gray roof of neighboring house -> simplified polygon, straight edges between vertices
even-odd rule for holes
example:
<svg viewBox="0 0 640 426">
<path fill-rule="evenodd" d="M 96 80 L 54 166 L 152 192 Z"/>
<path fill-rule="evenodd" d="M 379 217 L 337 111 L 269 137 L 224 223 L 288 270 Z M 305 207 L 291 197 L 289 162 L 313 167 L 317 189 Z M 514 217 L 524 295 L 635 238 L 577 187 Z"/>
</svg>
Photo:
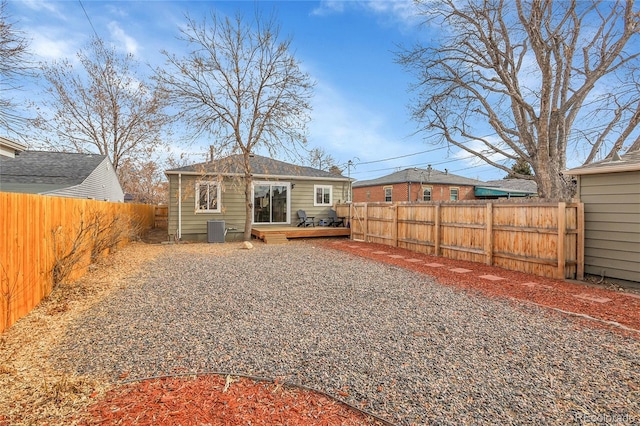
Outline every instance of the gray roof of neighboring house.
<svg viewBox="0 0 640 426">
<path fill-rule="evenodd" d="M 488 187 L 510 191 L 524 192 L 533 194 L 537 193 L 537 184 L 535 181 L 526 179 L 503 179 L 499 180 L 496 180 L 484 182 L 479 184 L 478 186 L 483 187 Z"/>
<path fill-rule="evenodd" d="M 0 187 L 20 186 L 27 192 L 46 192 L 81 184 L 96 168 L 107 157 L 103 155 L 55 152 L 25 151 L 13 158 L 6 158 L 0 157 Z"/>
<path fill-rule="evenodd" d="M 376 179 L 358 181 L 354 182 L 353 187 L 364 187 L 371 186 L 388 185 L 407 182 L 429 184 L 445 184 L 452 185 L 473 186 L 483 184 L 483 182 L 476 180 L 433 169 L 408 168 Z"/>
<path fill-rule="evenodd" d="M 571 175 L 584 175 L 591 174 L 612 173 L 630 171 L 640 171 L 640 150 L 635 150 L 613 158 L 604 160 L 564 171 L 564 173 Z"/>
<path fill-rule="evenodd" d="M 301 166 L 288 163 L 270 158 L 257 155 L 251 155 L 250 162 L 253 176 L 286 177 L 306 177 L 328 179 L 336 179 L 347 180 L 348 178 L 341 175 L 336 175 L 326 171 L 306 166 Z M 242 164 L 242 154 L 237 154 L 209 162 L 200 163 L 173 169 L 165 171 L 166 174 L 198 174 L 209 175 L 213 174 L 230 175 L 244 175 Z"/>
</svg>

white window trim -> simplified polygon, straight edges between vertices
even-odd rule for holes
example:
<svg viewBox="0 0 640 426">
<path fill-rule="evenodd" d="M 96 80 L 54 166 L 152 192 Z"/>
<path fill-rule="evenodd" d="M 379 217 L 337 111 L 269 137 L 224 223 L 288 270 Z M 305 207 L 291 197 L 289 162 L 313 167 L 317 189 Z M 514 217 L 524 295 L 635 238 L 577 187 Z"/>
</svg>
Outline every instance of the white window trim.
<svg viewBox="0 0 640 426">
<path fill-rule="evenodd" d="M 460 200 L 460 191 L 459 187 L 450 187 L 449 190 L 449 197 L 450 201 L 458 201 Z M 452 192 L 454 189 L 457 193 L 456 199 L 454 200 L 452 198 Z"/>
<path fill-rule="evenodd" d="M 252 216 L 252 224 L 256 224 L 260 225 L 271 224 L 271 225 L 278 224 L 291 224 L 291 205 L 292 183 L 284 181 L 253 181 L 251 191 L 251 200 L 255 200 L 255 185 L 268 185 L 287 186 L 287 213 L 286 211 L 287 218 L 287 222 L 266 222 L 262 223 L 254 222 L 253 218 L 255 217 L 255 210 L 256 206 L 253 205 L 251 214 Z"/>
<path fill-rule="evenodd" d="M 333 186 L 331 185 L 314 185 L 313 197 L 314 205 L 315 206 L 332 206 L 333 204 Z M 318 204 L 316 196 L 318 188 L 323 188 L 323 200 L 324 198 L 324 189 L 329 189 L 329 202 L 327 203 L 319 203 Z"/>
<path fill-rule="evenodd" d="M 432 201 L 433 199 L 433 188 L 430 186 L 423 186 L 422 189 L 422 194 L 421 201 Z M 426 190 L 429 190 L 429 200 L 425 200 L 424 198 L 424 194 Z"/>
<path fill-rule="evenodd" d="M 393 187 L 391 186 L 384 186 L 383 189 L 384 202 L 392 202 L 393 198 Z M 391 199 L 387 201 L 386 191 L 389 190 L 390 190 L 390 197 Z"/>
<path fill-rule="evenodd" d="M 218 181 L 207 181 L 201 180 L 195 182 L 195 195 L 194 199 L 195 207 L 195 214 L 201 214 L 220 213 L 221 211 L 222 200 L 221 199 L 221 183 Z M 199 208 L 199 186 L 203 184 L 212 185 L 216 185 L 217 208 L 212 210 L 205 210 Z"/>
</svg>

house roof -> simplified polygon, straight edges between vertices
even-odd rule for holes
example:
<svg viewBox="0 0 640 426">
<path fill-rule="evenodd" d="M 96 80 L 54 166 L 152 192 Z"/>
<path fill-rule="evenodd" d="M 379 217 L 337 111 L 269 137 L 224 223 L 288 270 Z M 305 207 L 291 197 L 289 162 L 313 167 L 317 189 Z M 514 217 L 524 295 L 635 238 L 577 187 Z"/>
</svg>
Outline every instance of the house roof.
<svg viewBox="0 0 640 426">
<path fill-rule="evenodd" d="M 614 158 L 604 160 L 568 170 L 563 172 L 569 175 L 583 175 L 607 173 L 625 172 L 632 171 L 640 171 L 640 150 L 636 150 L 617 157 L 615 155 Z"/>
<path fill-rule="evenodd" d="M 501 180 L 496 180 L 484 182 L 481 186 L 485 187 L 489 187 L 502 189 L 512 191 L 531 193 L 537 193 L 537 184 L 534 180 L 524 179 L 499 179 Z"/>
<path fill-rule="evenodd" d="M 18 142 L 8 139 L 4 137 L 0 136 L 0 156 L 5 155 L 12 157 L 17 153 L 26 150 L 27 146 Z"/>
<path fill-rule="evenodd" d="M 497 180 L 489 181 L 475 187 L 474 190 L 475 197 L 500 197 L 504 196 L 511 197 L 524 197 L 537 194 L 537 186 L 536 181 L 524 179 L 503 179 Z"/>
<path fill-rule="evenodd" d="M 432 169 L 407 168 L 379 178 L 370 180 L 366 180 L 354 182 L 353 187 L 361 187 L 387 185 L 410 182 L 415 183 L 420 182 L 424 184 L 442 184 L 468 186 L 474 186 L 483 183 L 480 181 L 449 173 L 447 171 L 443 172 L 438 170 Z"/>
<path fill-rule="evenodd" d="M 288 163 L 271 158 L 255 155 L 251 155 L 250 162 L 253 176 L 262 177 L 270 177 L 289 178 L 293 177 L 304 178 L 314 178 L 342 180 L 348 180 L 348 178 L 341 175 L 336 175 L 326 171 L 306 166 L 301 166 Z M 176 174 L 205 175 L 213 175 L 217 174 L 229 176 L 240 176 L 244 175 L 242 164 L 242 154 L 237 154 L 209 162 L 200 163 L 164 171 L 167 175 Z"/>
<path fill-rule="evenodd" d="M 51 191 L 80 184 L 91 174 L 106 157 L 105 155 L 57 152 L 25 151 L 13 158 L 6 158 L 0 157 L 0 186 L 6 187 L 19 186 L 27 192 L 38 192 Z M 34 191 L 29 191 L 30 187 Z"/>
</svg>

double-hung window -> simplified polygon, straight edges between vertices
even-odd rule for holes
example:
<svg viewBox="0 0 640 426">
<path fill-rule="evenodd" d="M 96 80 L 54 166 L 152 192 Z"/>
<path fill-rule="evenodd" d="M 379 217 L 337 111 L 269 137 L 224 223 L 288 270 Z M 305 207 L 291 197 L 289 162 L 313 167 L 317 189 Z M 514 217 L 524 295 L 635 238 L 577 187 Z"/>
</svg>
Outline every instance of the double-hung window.
<svg viewBox="0 0 640 426">
<path fill-rule="evenodd" d="M 388 186 L 390 187 L 384 187 L 384 190 L 385 202 L 391 202 L 392 200 L 392 187 Z"/>
<path fill-rule="evenodd" d="M 457 188 L 450 188 L 450 200 L 453 201 L 457 201 L 459 198 L 459 189 Z"/>
<path fill-rule="evenodd" d="M 213 181 L 197 181 L 195 190 L 196 206 L 196 213 L 219 213 L 221 210 L 221 205 L 220 201 L 221 197 L 220 183 Z"/>
<path fill-rule="evenodd" d="M 431 191 L 432 191 L 431 187 L 423 187 L 423 201 L 431 201 Z"/>
<path fill-rule="evenodd" d="M 332 199 L 332 185 L 314 185 L 314 206 L 330 206 L 333 204 Z"/>
</svg>

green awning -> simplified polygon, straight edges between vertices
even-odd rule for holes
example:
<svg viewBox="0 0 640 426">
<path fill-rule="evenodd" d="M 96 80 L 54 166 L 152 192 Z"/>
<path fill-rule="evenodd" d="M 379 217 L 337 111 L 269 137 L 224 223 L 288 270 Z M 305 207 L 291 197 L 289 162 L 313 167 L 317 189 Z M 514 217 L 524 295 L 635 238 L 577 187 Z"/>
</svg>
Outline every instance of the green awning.
<svg viewBox="0 0 640 426">
<path fill-rule="evenodd" d="M 474 195 L 477 197 L 490 197 L 494 198 L 501 197 L 505 197 L 509 198 L 516 197 L 524 197 L 534 195 L 534 193 L 523 191 L 513 190 L 505 188 L 489 187 L 480 187 L 476 186 L 474 189 Z"/>
</svg>

